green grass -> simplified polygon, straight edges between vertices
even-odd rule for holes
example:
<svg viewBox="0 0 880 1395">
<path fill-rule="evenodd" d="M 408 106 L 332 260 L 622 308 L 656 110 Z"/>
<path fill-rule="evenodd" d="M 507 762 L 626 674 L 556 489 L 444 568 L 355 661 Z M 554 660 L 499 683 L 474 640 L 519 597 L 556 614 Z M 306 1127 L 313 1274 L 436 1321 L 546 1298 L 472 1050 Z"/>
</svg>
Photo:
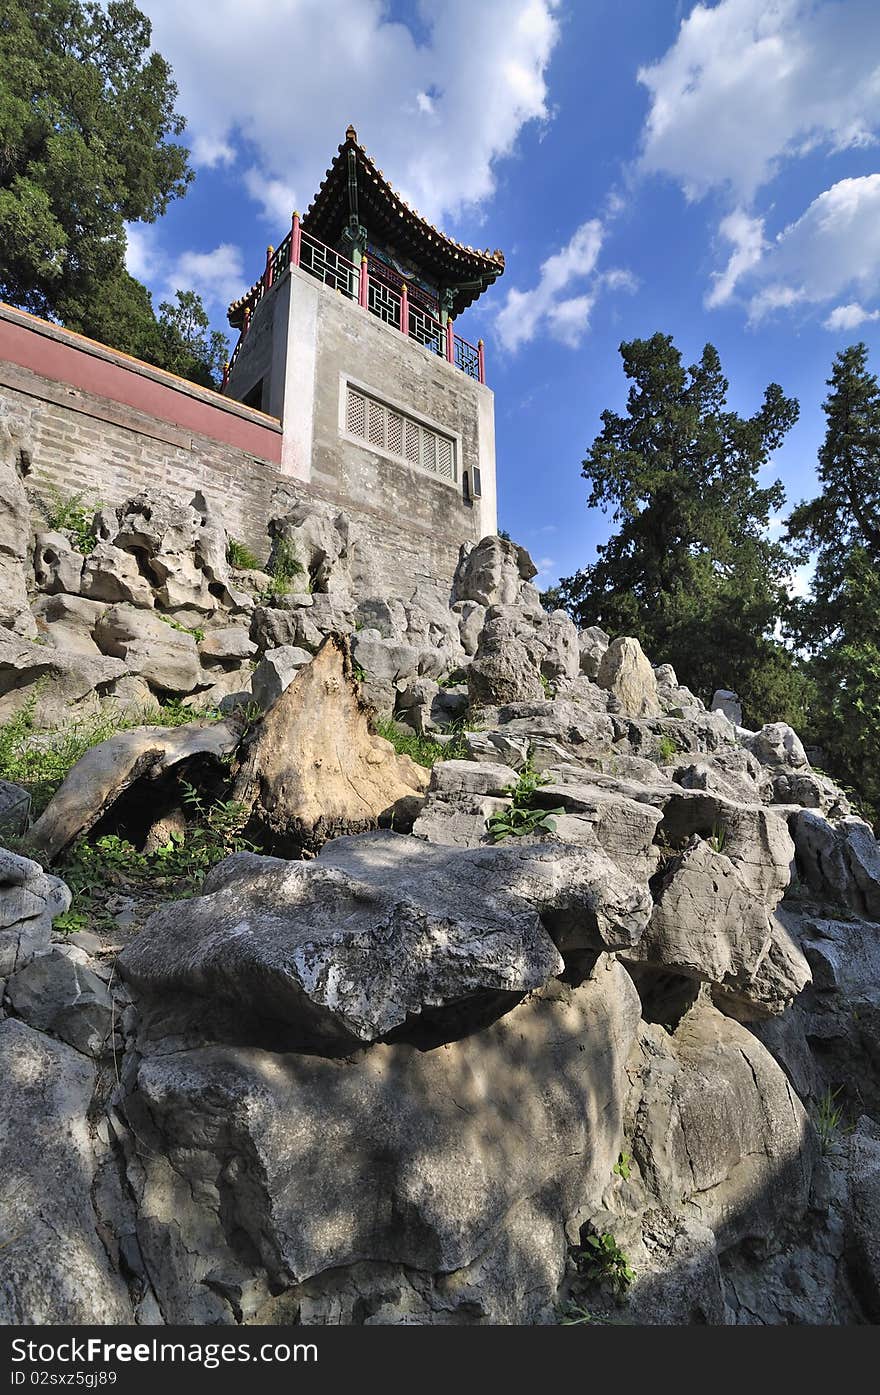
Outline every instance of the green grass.
<svg viewBox="0 0 880 1395">
<path fill-rule="evenodd" d="M 430 737 L 420 736 L 414 732 L 402 732 L 391 719 L 379 719 L 376 723 L 377 734 L 390 742 L 398 754 L 408 755 L 417 764 L 430 768 L 438 761 L 465 758 L 467 754 L 467 748 L 463 730 L 456 731 L 452 741 L 444 744 Z"/>
<path fill-rule="evenodd" d="M 186 707 L 178 700 L 172 700 L 133 716 L 125 717 L 109 708 L 57 730 L 35 729 L 34 716 L 38 694 L 34 693 L 12 717 L 0 726 L 0 777 L 24 788 L 31 794 L 33 814 L 38 815 L 43 811 L 74 765 L 88 750 L 123 730 L 143 725 L 178 726 L 202 719 L 219 720 L 222 714 L 215 711 L 200 713 Z"/>
<path fill-rule="evenodd" d="M 151 853 L 140 852 L 131 842 L 112 833 L 91 841 L 82 837 L 74 843 L 58 870 L 72 892 L 72 907 L 54 920 L 53 929 L 64 934 L 112 924 L 113 918 L 104 907 L 106 893 L 122 890 L 134 895 L 158 888 L 168 888 L 175 897 L 188 897 L 198 892 L 207 871 L 228 855 L 241 850 L 259 851 L 258 847 L 242 835 L 249 814 L 244 806 L 228 799 L 207 804 L 195 788 L 181 780 L 182 801 L 188 817 L 185 829 L 172 832 L 168 840 Z"/>
<path fill-rule="evenodd" d="M 261 564 L 255 553 L 244 544 L 230 536 L 227 543 L 227 560 L 230 565 L 236 568 L 246 570 L 261 570 Z"/>
<path fill-rule="evenodd" d="M 190 635 L 197 644 L 202 642 L 205 638 L 205 631 L 200 628 L 190 628 L 185 626 L 170 616 L 159 614 L 158 618 L 172 628 L 182 633 Z"/>
</svg>

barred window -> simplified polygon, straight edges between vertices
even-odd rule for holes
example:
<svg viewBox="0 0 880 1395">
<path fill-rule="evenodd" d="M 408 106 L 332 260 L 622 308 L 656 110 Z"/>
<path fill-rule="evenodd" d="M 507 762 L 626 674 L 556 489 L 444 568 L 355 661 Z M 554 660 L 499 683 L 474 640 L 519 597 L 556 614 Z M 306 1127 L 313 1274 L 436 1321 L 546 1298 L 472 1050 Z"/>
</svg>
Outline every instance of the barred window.
<svg viewBox="0 0 880 1395">
<path fill-rule="evenodd" d="M 348 385 L 346 398 L 345 427 L 348 434 L 363 439 L 367 444 L 381 449 L 446 481 L 454 484 L 457 480 L 455 441 Z"/>
</svg>

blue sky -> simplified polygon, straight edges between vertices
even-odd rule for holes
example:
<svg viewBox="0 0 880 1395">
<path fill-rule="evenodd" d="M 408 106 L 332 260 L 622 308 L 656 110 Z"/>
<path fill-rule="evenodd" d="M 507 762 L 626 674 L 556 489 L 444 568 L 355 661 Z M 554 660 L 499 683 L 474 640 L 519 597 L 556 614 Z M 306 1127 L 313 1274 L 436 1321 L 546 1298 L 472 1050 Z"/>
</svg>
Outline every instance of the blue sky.
<svg viewBox="0 0 880 1395">
<path fill-rule="evenodd" d="M 621 407 L 627 393 L 618 352 L 619 341 L 664 331 L 692 363 L 707 340 L 718 346 L 737 410 L 755 411 L 768 381 L 777 381 L 801 402 L 801 419 L 773 463 L 792 503 L 811 493 L 824 422 L 821 406 L 833 354 L 858 338 L 875 348 L 880 329 L 880 2 L 874 0 L 485 0 L 189 0 L 139 0 L 154 25 L 154 43 L 174 67 L 198 178 L 158 224 L 130 229 L 129 265 L 161 298 L 177 285 L 199 289 L 221 328 L 224 306 L 260 273 L 267 243 L 281 240 L 294 206 L 304 212 L 350 120 L 380 167 L 411 203 L 465 243 L 505 250 L 506 274 L 458 324 L 463 335 L 487 341 L 487 379 L 495 392 L 500 524 L 532 551 L 544 586 L 592 560 L 610 525 L 604 514 L 588 511 L 580 464 L 607 407 Z"/>
</svg>

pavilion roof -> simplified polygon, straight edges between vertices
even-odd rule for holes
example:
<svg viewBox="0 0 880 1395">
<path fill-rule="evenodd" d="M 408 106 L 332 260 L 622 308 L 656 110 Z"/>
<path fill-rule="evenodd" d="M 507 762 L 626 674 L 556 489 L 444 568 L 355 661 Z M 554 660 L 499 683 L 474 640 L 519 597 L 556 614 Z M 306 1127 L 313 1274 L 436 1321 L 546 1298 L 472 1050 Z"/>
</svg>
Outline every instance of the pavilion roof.
<svg viewBox="0 0 880 1395">
<path fill-rule="evenodd" d="M 453 315 L 457 315 L 474 302 L 504 271 L 504 254 L 501 250 L 478 249 L 457 242 L 423 217 L 398 194 L 358 140 L 356 131 L 351 124 L 302 221 L 303 230 L 328 245 L 335 245 L 352 212 L 356 212 L 360 223 L 365 226 L 371 243 L 386 244 L 415 265 L 423 276 L 453 291 Z M 259 287 L 259 283 L 229 307 L 230 320 L 236 323 Z M 352 151 L 356 176 L 356 208 L 352 207 L 353 193 L 349 179 Z"/>
</svg>

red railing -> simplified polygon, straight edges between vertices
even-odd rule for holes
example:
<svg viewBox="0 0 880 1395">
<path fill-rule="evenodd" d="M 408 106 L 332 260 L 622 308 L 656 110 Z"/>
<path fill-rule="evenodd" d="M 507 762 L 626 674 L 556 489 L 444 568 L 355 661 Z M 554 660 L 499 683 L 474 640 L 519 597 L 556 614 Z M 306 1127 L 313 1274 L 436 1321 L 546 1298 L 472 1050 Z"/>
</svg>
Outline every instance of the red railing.
<svg viewBox="0 0 880 1395">
<path fill-rule="evenodd" d="M 372 257 L 363 257 L 360 267 L 301 228 L 299 215 L 294 213 L 290 232 L 278 248 L 268 247 L 264 274 L 251 291 L 238 342 L 224 371 L 222 391 L 226 386 L 248 331 L 253 312 L 263 297 L 284 272 L 294 265 L 359 304 L 363 308 L 481 383 L 485 383 L 485 358 L 483 340 L 475 346 L 454 333 L 452 322 L 443 323 L 433 312 L 431 299 L 424 292 Z"/>
</svg>

